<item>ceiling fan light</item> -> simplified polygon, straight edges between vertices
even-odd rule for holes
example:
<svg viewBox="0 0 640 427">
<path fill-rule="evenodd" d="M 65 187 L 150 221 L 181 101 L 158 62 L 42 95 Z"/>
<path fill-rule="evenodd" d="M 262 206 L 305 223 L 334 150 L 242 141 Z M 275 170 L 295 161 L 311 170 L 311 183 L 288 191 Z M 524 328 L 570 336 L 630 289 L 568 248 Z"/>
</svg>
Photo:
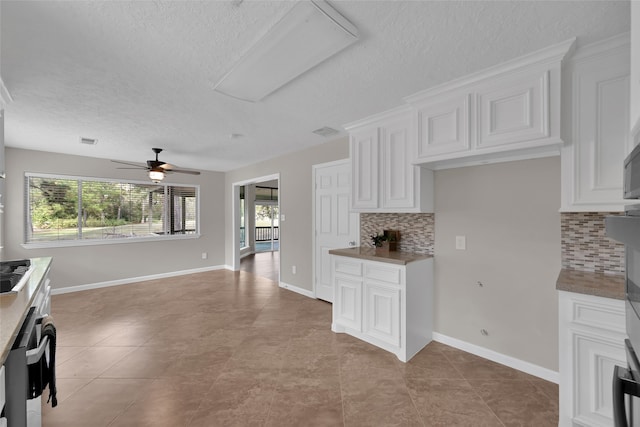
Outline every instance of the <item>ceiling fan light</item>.
<svg viewBox="0 0 640 427">
<path fill-rule="evenodd" d="M 164 179 L 165 175 L 164 171 L 160 170 L 150 170 L 149 173 L 149 178 L 155 183 L 159 183 Z"/>
</svg>

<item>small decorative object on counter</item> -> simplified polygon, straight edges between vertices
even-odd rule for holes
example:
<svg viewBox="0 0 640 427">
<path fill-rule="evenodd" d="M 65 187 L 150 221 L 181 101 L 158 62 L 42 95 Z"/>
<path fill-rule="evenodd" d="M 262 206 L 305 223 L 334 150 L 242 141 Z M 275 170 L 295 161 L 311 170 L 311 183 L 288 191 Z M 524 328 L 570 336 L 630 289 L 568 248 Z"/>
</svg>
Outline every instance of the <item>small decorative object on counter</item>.
<svg viewBox="0 0 640 427">
<path fill-rule="evenodd" d="M 372 242 L 375 248 L 376 254 L 383 255 L 388 254 L 390 250 L 389 243 L 387 236 L 383 234 L 378 234 L 376 235 L 371 235 Z"/>
<path fill-rule="evenodd" d="M 383 233 L 389 243 L 389 251 L 397 251 L 398 249 L 398 244 L 400 240 L 400 231 L 398 230 L 383 230 Z"/>
</svg>

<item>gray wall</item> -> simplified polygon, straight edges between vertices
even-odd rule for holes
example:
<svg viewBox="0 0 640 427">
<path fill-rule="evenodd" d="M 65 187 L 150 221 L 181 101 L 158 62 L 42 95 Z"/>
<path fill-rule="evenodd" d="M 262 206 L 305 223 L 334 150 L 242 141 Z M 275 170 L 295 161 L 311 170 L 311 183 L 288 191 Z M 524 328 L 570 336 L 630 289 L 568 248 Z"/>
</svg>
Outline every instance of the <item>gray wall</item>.
<svg viewBox="0 0 640 427">
<path fill-rule="evenodd" d="M 435 307 L 434 330 L 445 335 L 474 344 L 556 371 L 558 370 L 558 310 L 555 282 L 561 266 L 560 199 L 560 160 L 556 157 L 438 171 L 435 175 Z M 467 251 L 455 250 L 456 235 L 467 235 Z M 482 328 L 489 332 L 488 337 L 480 334 Z M 483 283 L 483 288 L 476 285 L 479 280 Z"/>
<path fill-rule="evenodd" d="M 24 172 L 32 172 L 134 180 L 143 182 L 147 179 L 144 171 L 116 169 L 117 165 L 107 160 L 56 154 L 44 152 L 6 148 L 7 177 L 6 182 L 5 228 L 6 232 L 4 257 L 8 259 L 29 258 L 41 256 L 54 256 L 51 277 L 53 288 L 67 287 L 200 268 L 224 265 L 224 225 L 224 173 L 204 172 L 199 176 L 172 174 L 166 178 L 166 182 L 200 185 L 200 221 L 201 237 L 196 239 L 99 245 L 41 249 L 26 249 L 22 247 L 24 231 L 24 199 Z M 202 252 L 208 252 L 208 260 L 201 259 Z"/>
<path fill-rule="evenodd" d="M 280 174 L 279 200 L 281 214 L 285 214 L 286 220 L 280 223 L 280 235 L 281 281 L 310 291 L 313 287 L 312 278 L 312 165 L 348 158 L 349 154 L 348 138 L 343 138 L 327 143 L 226 173 L 225 180 L 225 233 L 226 265 L 232 265 L 232 190 L 233 183 L 278 173 Z M 291 268 L 294 264 L 297 268 L 297 274 L 293 276 Z"/>
</svg>

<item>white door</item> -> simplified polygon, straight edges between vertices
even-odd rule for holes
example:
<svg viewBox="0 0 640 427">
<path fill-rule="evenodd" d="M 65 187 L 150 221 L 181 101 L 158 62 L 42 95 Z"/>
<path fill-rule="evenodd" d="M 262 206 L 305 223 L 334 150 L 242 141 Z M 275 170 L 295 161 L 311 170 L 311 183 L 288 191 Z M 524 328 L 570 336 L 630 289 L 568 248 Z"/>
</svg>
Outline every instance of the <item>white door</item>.
<svg viewBox="0 0 640 427">
<path fill-rule="evenodd" d="M 333 285 L 331 279 L 331 257 L 327 251 L 333 249 L 359 245 L 359 214 L 350 212 L 351 170 L 350 160 L 341 161 L 318 165 L 314 165 L 315 238 L 314 251 L 314 292 L 316 297 L 333 303 Z"/>
</svg>

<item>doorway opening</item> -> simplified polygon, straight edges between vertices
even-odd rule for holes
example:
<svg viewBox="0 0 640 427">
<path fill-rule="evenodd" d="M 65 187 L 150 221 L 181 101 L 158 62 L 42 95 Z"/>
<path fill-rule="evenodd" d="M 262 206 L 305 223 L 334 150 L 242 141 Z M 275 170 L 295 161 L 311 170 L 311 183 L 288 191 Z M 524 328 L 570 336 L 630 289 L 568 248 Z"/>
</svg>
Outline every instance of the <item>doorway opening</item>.
<svg viewBox="0 0 640 427">
<path fill-rule="evenodd" d="M 234 230 L 233 249 L 233 270 L 241 270 L 250 272 L 258 276 L 264 277 L 279 283 L 280 257 L 279 197 L 279 174 L 251 179 L 233 184 L 233 226 Z"/>
<path fill-rule="evenodd" d="M 262 202 L 256 202 L 255 207 L 255 225 L 254 229 L 255 243 L 255 252 L 270 252 L 279 250 L 279 214 L 277 204 Z"/>
</svg>

